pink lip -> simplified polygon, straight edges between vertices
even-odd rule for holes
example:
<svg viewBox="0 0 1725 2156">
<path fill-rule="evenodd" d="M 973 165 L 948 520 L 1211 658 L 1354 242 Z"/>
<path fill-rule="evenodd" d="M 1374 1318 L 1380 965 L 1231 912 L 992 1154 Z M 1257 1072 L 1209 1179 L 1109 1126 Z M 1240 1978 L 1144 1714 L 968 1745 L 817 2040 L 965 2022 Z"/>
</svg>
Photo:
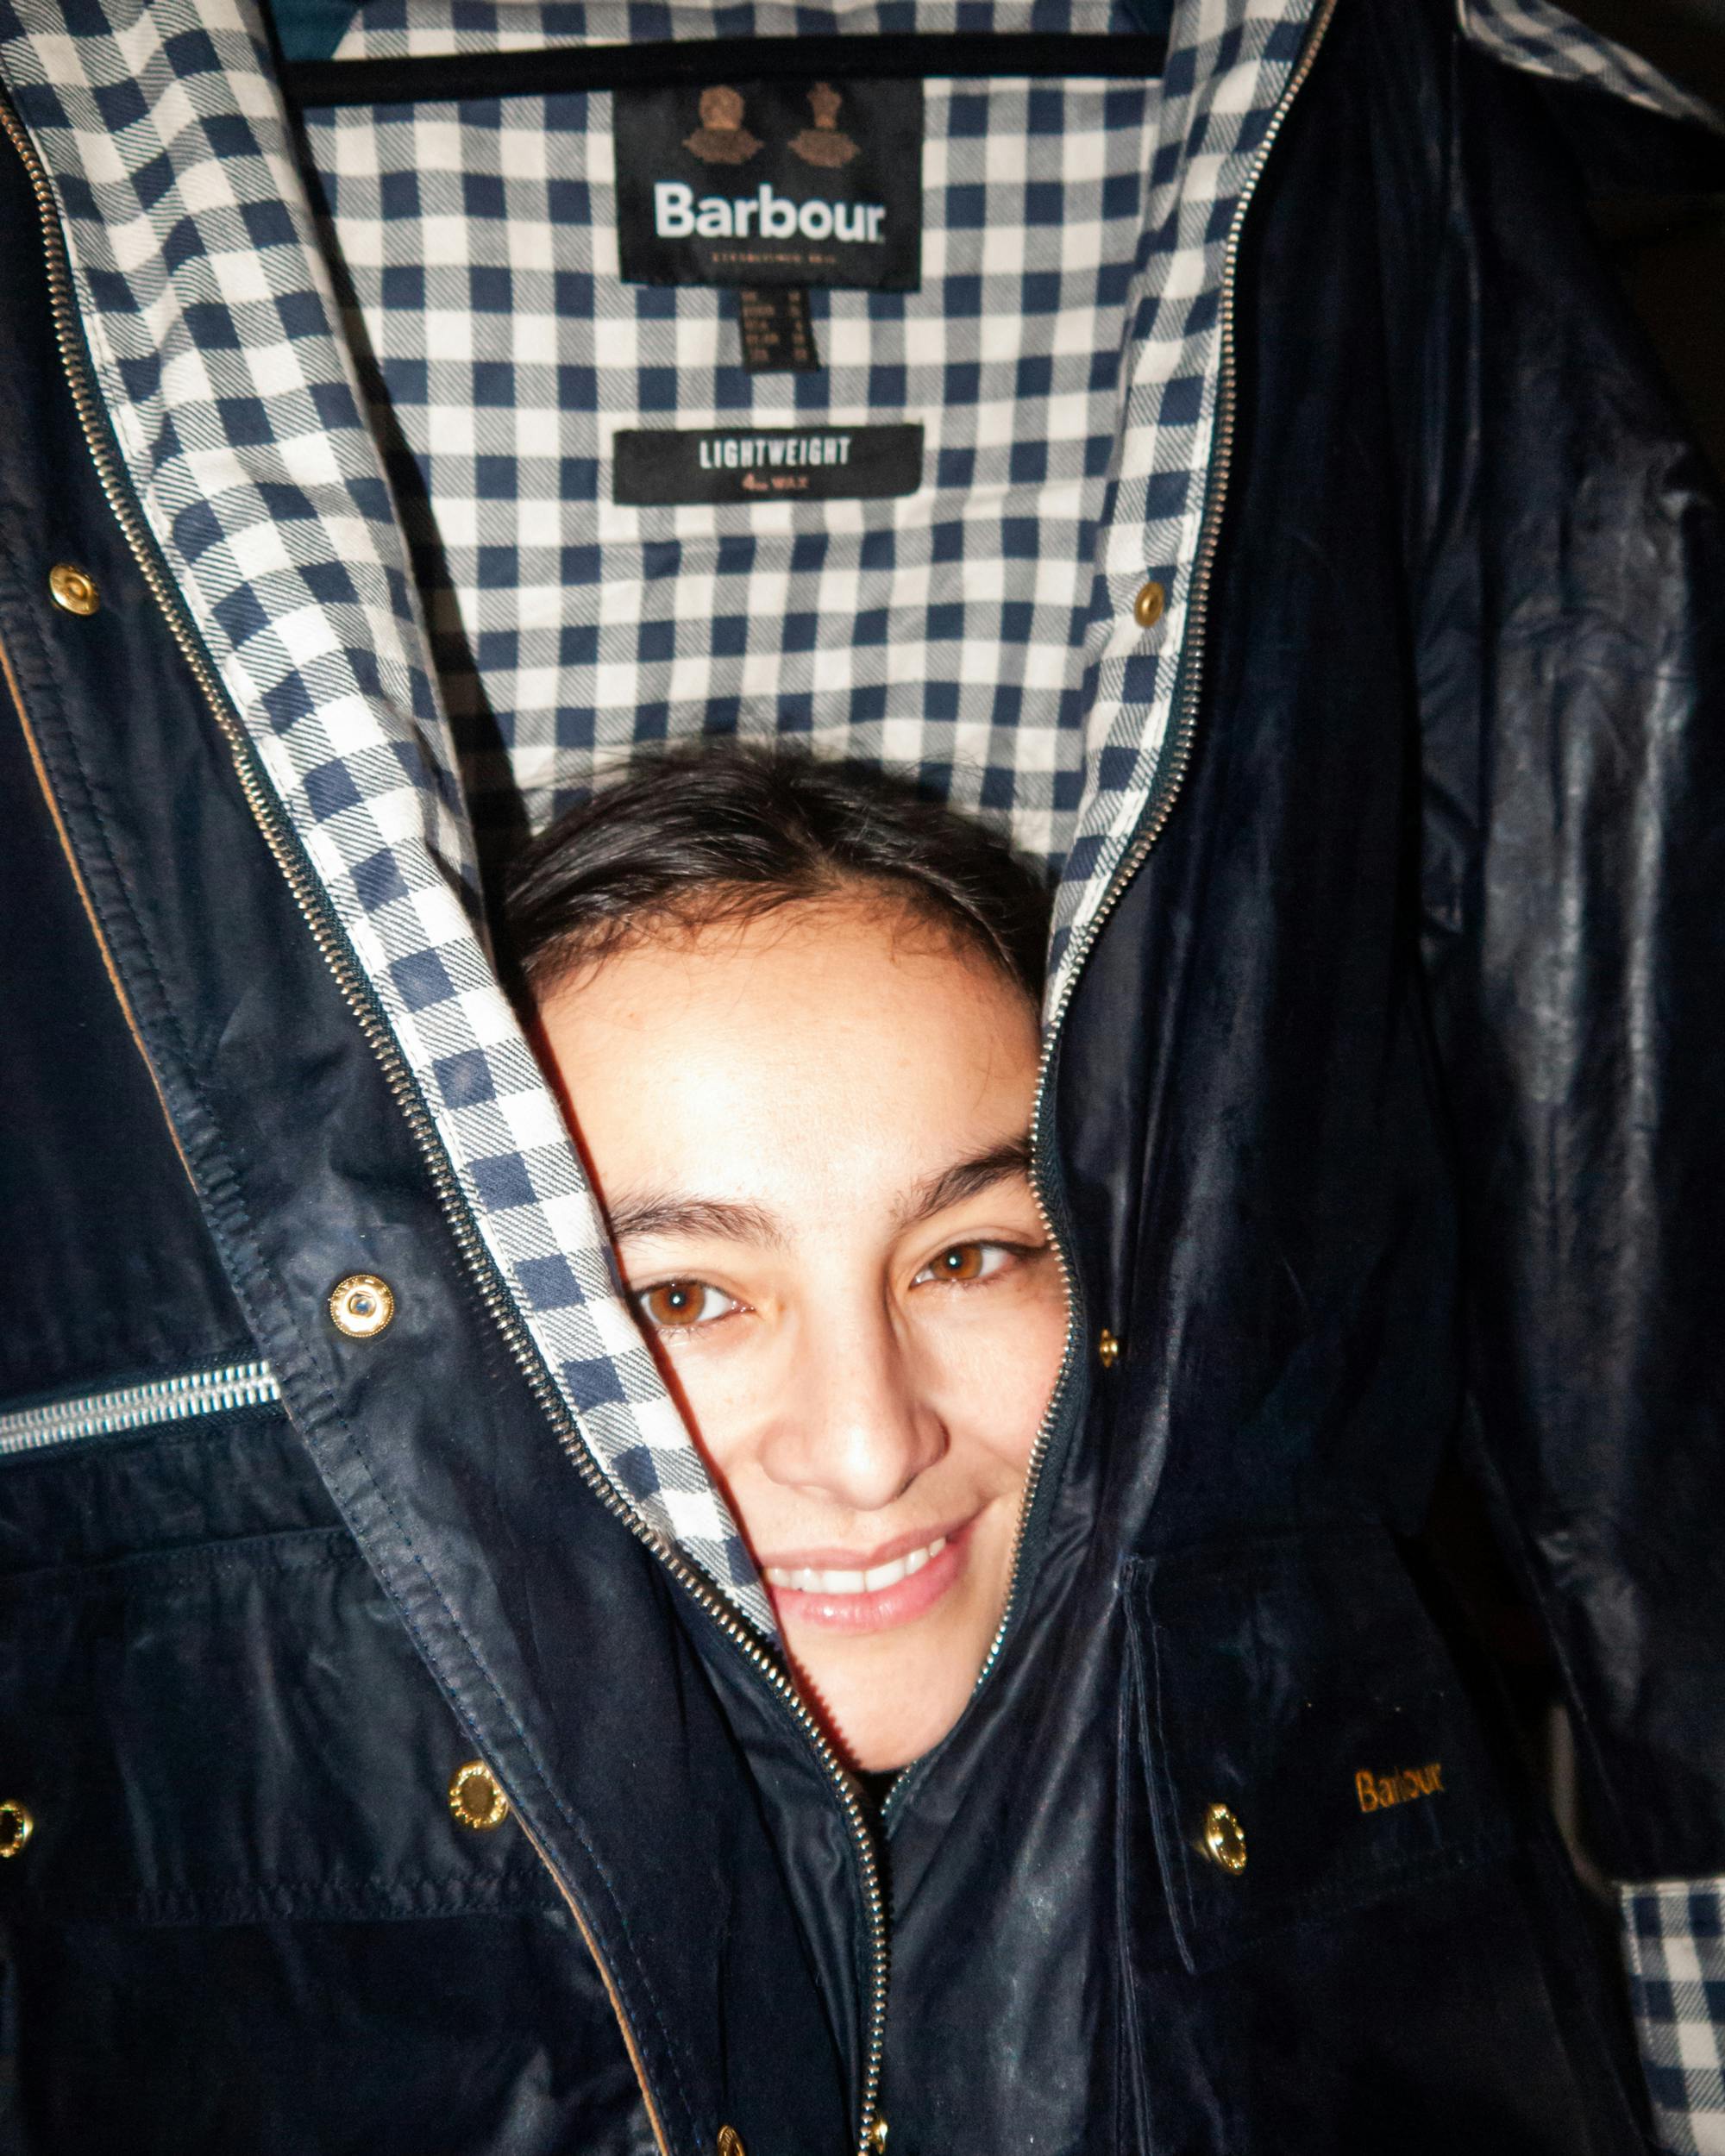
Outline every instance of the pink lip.
<svg viewBox="0 0 1725 2156">
<path fill-rule="evenodd" d="M 968 1560 L 970 1520 L 946 1532 L 946 1546 L 919 1570 L 894 1585 L 870 1594 L 827 1595 L 768 1585 L 768 1592 L 781 1624 L 806 1626 L 834 1632 L 857 1633 L 892 1629 L 920 1617 L 944 1598 L 961 1576 Z M 831 1551 L 792 1552 L 770 1559 L 775 1569 L 869 1569 L 933 1541 L 941 1531 L 925 1529 L 901 1537 L 869 1553 Z"/>
</svg>

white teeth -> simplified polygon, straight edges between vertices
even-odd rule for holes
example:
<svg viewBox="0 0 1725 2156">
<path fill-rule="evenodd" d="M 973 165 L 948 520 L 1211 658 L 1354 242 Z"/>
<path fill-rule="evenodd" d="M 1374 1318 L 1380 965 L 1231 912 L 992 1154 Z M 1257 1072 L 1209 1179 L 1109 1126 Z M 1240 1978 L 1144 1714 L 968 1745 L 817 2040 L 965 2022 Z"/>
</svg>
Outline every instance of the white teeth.
<svg viewBox="0 0 1725 2156">
<path fill-rule="evenodd" d="M 768 1585 L 804 1593 L 832 1596 L 880 1593 L 920 1570 L 946 1546 L 947 1538 L 942 1535 L 923 1547 L 867 1570 L 765 1568 Z"/>
</svg>

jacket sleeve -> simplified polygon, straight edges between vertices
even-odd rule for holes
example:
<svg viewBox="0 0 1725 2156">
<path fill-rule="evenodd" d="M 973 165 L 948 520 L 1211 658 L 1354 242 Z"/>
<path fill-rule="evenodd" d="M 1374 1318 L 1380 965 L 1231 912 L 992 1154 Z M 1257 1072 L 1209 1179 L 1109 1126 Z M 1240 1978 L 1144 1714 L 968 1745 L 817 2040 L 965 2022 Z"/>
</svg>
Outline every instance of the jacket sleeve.
<svg viewBox="0 0 1725 2156">
<path fill-rule="evenodd" d="M 1431 1016 L 1463 1195 L 1468 1459 L 1546 1630 L 1571 1702 L 1589 1840 L 1622 1890 L 1631 1977 L 1656 2111 L 1670 2148 L 1725 2150 L 1725 1436 L 1719 1347 L 1725 1324 L 1725 507 L 1593 235 L 1562 94 L 1603 110 L 1597 87 L 1560 94 L 1458 44 L 1438 293 L 1422 331 L 1417 447 L 1410 461 L 1413 594 L 1424 756 L 1422 920 Z"/>
</svg>

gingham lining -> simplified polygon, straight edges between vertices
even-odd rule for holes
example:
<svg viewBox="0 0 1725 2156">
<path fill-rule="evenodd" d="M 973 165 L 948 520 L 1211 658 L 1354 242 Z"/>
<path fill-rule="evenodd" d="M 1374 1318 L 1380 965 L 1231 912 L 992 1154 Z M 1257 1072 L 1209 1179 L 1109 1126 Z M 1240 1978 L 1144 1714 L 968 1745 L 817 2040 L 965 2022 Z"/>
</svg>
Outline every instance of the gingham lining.
<svg viewBox="0 0 1725 2156">
<path fill-rule="evenodd" d="M 983 147 L 1005 229 L 981 231 L 982 293 L 957 276 L 941 297 L 821 296 L 829 368 L 801 390 L 714 367 L 723 301 L 605 285 L 588 307 L 614 310 L 600 342 L 621 346 L 606 380 L 571 396 L 624 395 L 612 419 L 702 419 L 742 392 L 757 414 L 861 416 L 918 416 L 956 451 L 949 479 L 906 504 L 642 513 L 605 505 L 604 471 L 574 483 L 599 496 L 598 548 L 573 548 L 561 566 L 571 594 L 542 585 L 526 603 L 560 607 L 556 667 L 537 667 L 538 708 L 523 712 L 508 676 L 549 646 L 549 623 L 524 653 L 518 600 L 486 589 L 485 555 L 521 555 L 508 501 L 467 523 L 461 495 L 480 491 L 453 457 L 452 532 L 433 503 L 439 542 L 480 565 L 432 601 L 440 640 L 494 652 L 497 703 L 476 711 L 494 671 L 461 667 L 455 693 L 461 723 L 516 749 L 507 779 L 492 758 L 477 789 L 487 809 L 515 787 L 530 809 L 639 743 L 704 730 L 789 730 L 914 769 L 950 798 L 1005 822 L 1021 845 L 1063 867 L 1051 956 L 1050 1002 L 1060 996 L 1070 941 L 1090 920 L 1149 799 L 1166 732 L 1203 496 L 1217 383 L 1217 290 L 1226 239 L 1311 0 L 1204 0 L 1176 22 L 1159 98 L 1137 85 L 1064 149 L 1038 113 L 1082 92 L 1021 91 L 1022 120 Z M 366 11 L 340 51 L 368 56 L 634 38 L 1005 27 L 1024 17 L 977 4 L 797 8 L 757 0 L 713 10 L 605 0 L 390 0 Z M 442 154 L 526 154 L 525 226 L 552 229 L 530 201 L 547 140 L 570 167 L 544 181 L 585 186 L 595 266 L 615 247 L 599 214 L 609 156 L 607 99 L 593 98 L 525 150 L 530 130 L 470 104 Z M 368 265 L 381 228 L 389 122 L 339 113 L 317 122 L 334 180 L 340 240 Z M 970 205 L 950 165 L 977 154 L 961 130 L 985 109 L 982 95 L 948 92 L 925 170 L 940 199 L 925 253 L 965 248 Z M 1141 196 L 1127 288 L 1112 289 L 1105 255 L 1124 238 L 1125 208 L 1096 217 L 1115 135 L 1144 128 L 1153 103 L 1157 141 L 1146 170 L 1113 179 Z M 358 271 L 361 307 L 410 375 L 418 362 L 411 303 L 399 319 L 384 302 L 382 263 Z M 547 400 L 535 441 L 573 436 L 572 467 L 591 462 L 594 423 Z M 514 365 L 518 310 L 499 323 L 463 310 L 460 338 L 493 339 L 491 366 Z M 985 335 L 1013 354 L 1013 394 L 1003 394 L 1004 358 L 972 387 L 962 372 Z M 1060 177 L 1012 201 L 1013 158 L 1054 160 Z M 1169 603 L 1153 630 L 1138 628 L 1131 603 L 1149 576 L 1164 583 Z M 521 429 L 496 427 L 505 498 L 522 477 Z M 1088 26 L 1106 18 L 1038 0 L 1034 27 Z M 423 440 L 454 416 L 447 404 L 417 416 L 411 404 L 395 423 Z M 1057 215 L 1075 210 L 1074 264 L 1063 275 Z M 467 220 L 451 269 L 486 243 Z M 555 333 L 579 346 L 579 296 Z M 635 542 L 620 592 L 603 573 Z"/>
<path fill-rule="evenodd" d="M 741 368 L 734 293 L 618 282 L 608 94 L 312 112 L 307 135 L 382 410 L 475 819 L 540 823 L 642 743 L 730 730 L 797 734 L 832 752 L 912 768 L 957 803 L 999 818 L 1025 849 L 1056 863 L 1070 844 L 1084 777 L 1086 647 L 1099 517 L 1120 432 L 1132 279 L 1148 254 L 1145 208 L 1157 108 L 1156 85 L 1139 81 L 928 84 L 921 291 L 813 293 L 821 373 L 754 376 Z M 618 428 L 863 423 L 912 417 L 926 430 L 925 484 L 903 500 L 639 509 L 611 502 L 611 440 Z M 337 57 L 421 52 L 521 41 L 524 16 L 540 27 L 533 41 L 622 39 L 632 19 L 621 5 L 511 6 L 485 17 L 447 0 L 393 0 L 366 9 Z M 855 34 L 863 65 L 881 11 L 752 9 L 748 29 Z M 1031 28 L 1029 4 L 985 10 L 994 28 Z M 1106 28 L 1106 15 L 1081 8 L 1057 27 Z M 955 28 L 951 7 L 919 13 L 925 28 Z"/>
<path fill-rule="evenodd" d="M 1620 1904 L 1634 2011 L 1659 2141 L 1671 2156 L 1725 2156 L 1725 1880 L 1666 1881 L 1620 1887 Z"/>
<path fill-rule="evenodd" d="M 1458 0 L 1460 26 L 1474 43 L 1515 66 L 1555 79 L 1591 85 L 1665 116 L 1723 128 L 1725 120 L 1711 105 L 1684 91 L 1667 76 L 1637 54 L 1587 28 L 1547 0 Z"/>
<path fill-rule="evenodd" d="M 140 504 L 269 777 L 419 1082 L 476 1223 L 597 1461 L 651 1528 L 682 1546 L 764 1631 L 771 1617 L 747 1556 L 611 1280 L 598 1219 L 553 1102 L 499 992 L 473 925 L 473 839 L 408 566 L 298 181 L 254 9 L 232 0 L 0 0 L 0 61 L 56 191 L 93 367 Z M 1176 16 L 1143 219 L 1150 241 L 1128 310 L 1124 423 L 1102 489 L 1081 692 L 1088 768 L 1059 908 L 1056 966 L 1099 904 L 1154 780 L 1182 634 L 1217 392 L 1219 281 L 1225 246 L 1299 44 L 1306 0 L 1199 0 Z M 629 35 L 740 34 L 801 18 L 742 6 L 712 14 L 645 9 L 618 19 Z M 465 1 L 449 25 L 458 40 L 518 38 L 533 15 Z M 1164 581 L 1170 601 L 1156 630 L 1138 631 L 1129 603 L 1147 573 Z M 884 9 L 869 22 L 892 31 L 913 18 Z"/>
</svg>

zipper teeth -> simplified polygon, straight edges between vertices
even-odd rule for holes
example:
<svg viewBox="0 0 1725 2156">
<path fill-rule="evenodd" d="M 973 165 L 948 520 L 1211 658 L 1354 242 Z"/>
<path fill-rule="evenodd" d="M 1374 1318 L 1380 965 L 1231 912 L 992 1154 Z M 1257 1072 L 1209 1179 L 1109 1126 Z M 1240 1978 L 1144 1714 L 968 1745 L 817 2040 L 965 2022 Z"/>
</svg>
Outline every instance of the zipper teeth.
<svg viewBox="0 0 1725 2156">
<path fill-rule="evenodd" d="M 43 235 L 57 348 L 102 489 L 164 617 L 233 752 L 238 777 L 250 811 L 342 996 L 380 1064 L 386 1081 L 420 1149 L 448 1224 L 487 1309 L 564 1450 L 594 1496 L 655 1555 L 788 1708 L 837 1795 L 857 1853 L 871 1942 L 872 1987 L 858 2144 L 859 2156 L 870 2156 L 883 2059 L 890 1955 L 885 1901 L 873 1838 L 856 1785 L 785 1670 L 699 1571 L 624 1503 L 595 1461 L 510 1305 L 418 1091 L 385 1020 L 327 916 L 322 896 L 276 818 L 275 805 L 256 772 L 253 751 L 135 506 L 109 441 L 105 416 L 85 373 L 76 304 L 53 192 L 34 147 L 7 100 L 0 97 L 0 124 L 29 174 Z"/>
<path fill-rule="evenodd" d="M 1165 762 L 1153 780 L 1152 805 L 1145 823 L 1116 868 L 1102 899 L 1072 951 L 1041 1053 L 1032 1111 L 1032 1194 L 1066 1286 L 1070 1309 L 1076 1311 L 1076 1277 L 1044 1194 L 1046 1153 L 1041 1143 L 1050 1070 L 1060 1033 L 1085 962 L 1116 906 L 1170 819 L 1191 760 L 1201 685 L 1201 663 L 1222 512 L 1230 475 L 1237 417 L 1234 335 L 1236 279 L 1242 231 L 1258 181 L 1294 100 L 1305 83 L 1333 14 L 1336 0 L 1320 0 L 1309 34 L 1253 159 L 1224 253 L 1220 292 L 1220 373 L 1211 489 L 1194 567 L 1179 707 Z M 1017 1608 L 1023 1544 L 1053 1429 L 1081 1351 L 1075 1316 L 1052 1395 L 1032 1448 L 1014 1537 L 1006 1608 L 978 1678 L 979 1684 L 993 1670 Z"/>
<path fill-rule="evenodd" d="M 267 1363 L 253 1362 L 181 1374 L 0 1414 L 0 1456 L 119 1433 L 248 1407 L 273 1404 L 280 1399 L 279 1384 Z"/>
</svg>

